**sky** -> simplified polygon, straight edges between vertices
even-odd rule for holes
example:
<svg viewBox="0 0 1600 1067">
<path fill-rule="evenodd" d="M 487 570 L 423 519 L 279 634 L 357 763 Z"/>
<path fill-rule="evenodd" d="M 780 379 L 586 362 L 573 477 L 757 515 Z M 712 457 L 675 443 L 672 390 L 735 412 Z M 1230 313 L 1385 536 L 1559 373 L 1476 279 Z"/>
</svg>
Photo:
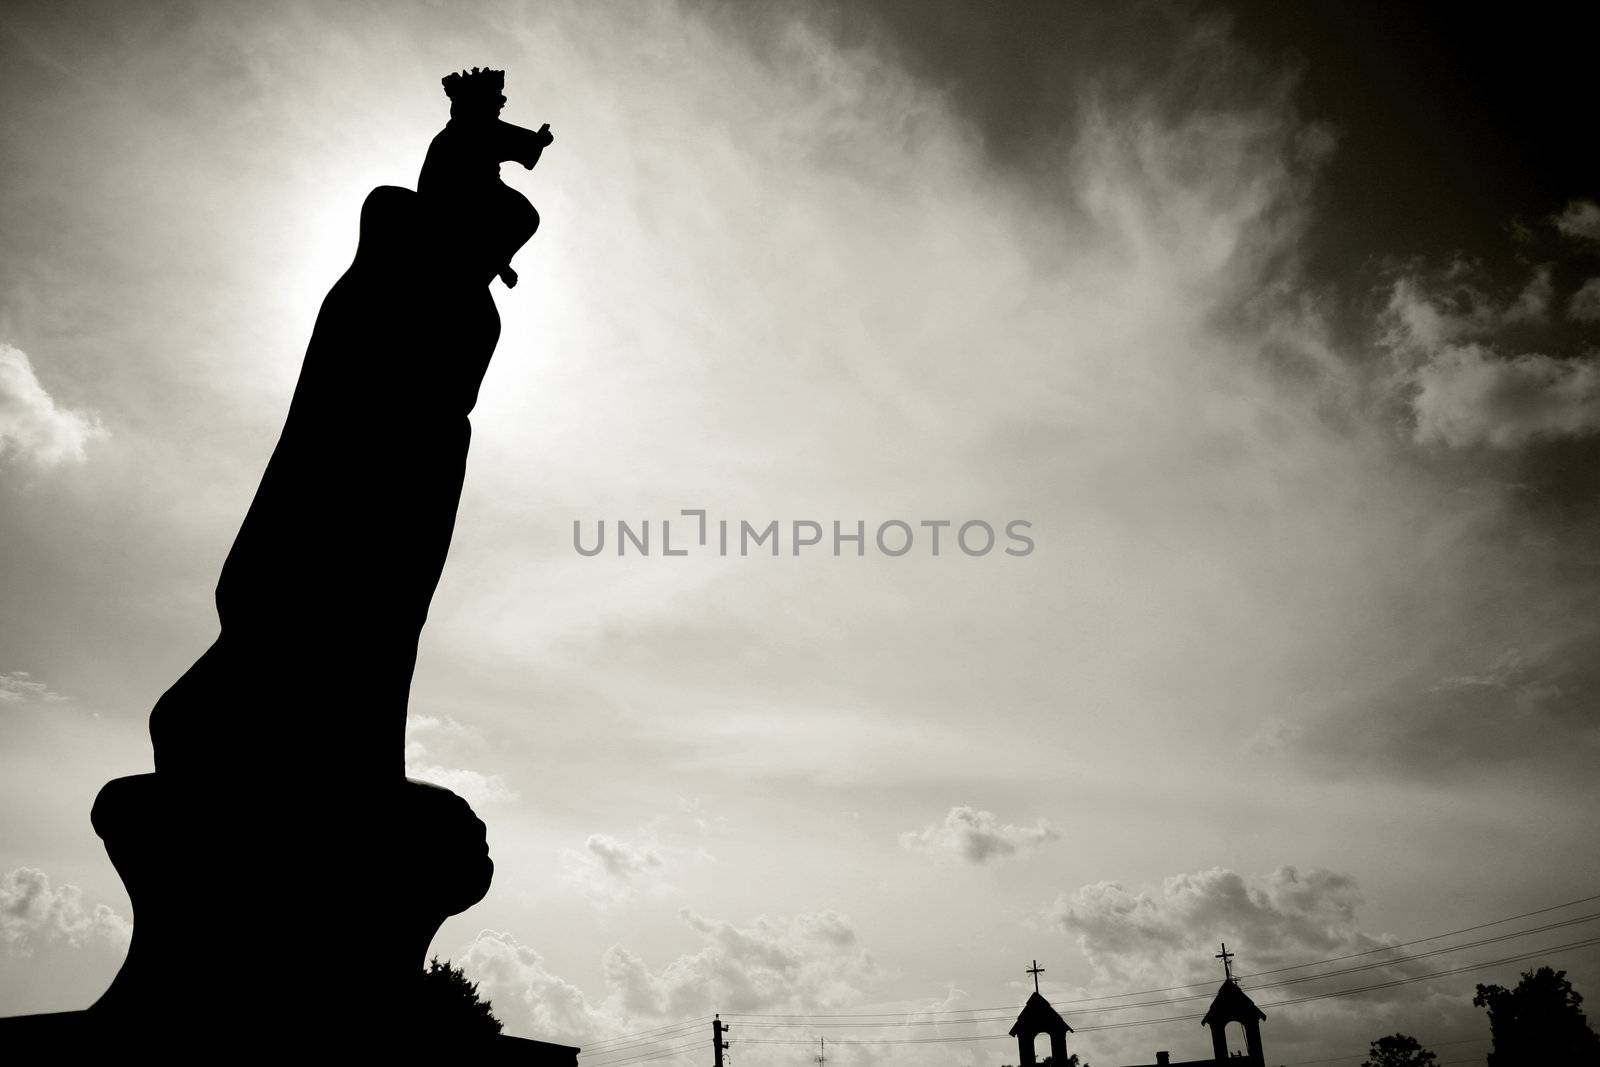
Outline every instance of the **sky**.
<svg viewBox="0 0 1600 1067">
<path fill-rule="evenodd" d="M 0 20 L 0 760 L 0 1014 L 75 1009 L 99 996 L 125 952 L 132 911 L 87 817 L 105 780 L 151 770 L 148 710 L 215 636 L 214 581 L 278 433 L 321 297 L 351 260 L 360 202 L 373 185 L 409 185 L 448 109 L 438 78 L 466 66 L 506 68 L 506 120 L 556 135 L 536 171 L 504 174 L 542 213 L 513 291 L 493 286 L 505 328 L 482 391 L 453 549 L 422 640 L 407 730 L 407 773 L 456 789 L 486 821 L 497 876 L 485 901 L 444 924 L 431 950 L 466 967 L 512 1033 L 597 1049 L 584 1062 L 617 1067 L 699 1040 L 657 1063 L 701 1064 L 711 1012 L 733 1021 L 734 1064 L 808 1063 L 825 1035 L 831 1062 L 1015 1063 L 1008 1039 L 852 1046 L 847 1041 L 1005 1034 L 1033 979 L 1078 1031 L 1068 1046 L 1101 1067 L 1208 1049 L 1188 1001 L 1091 999 L 1218 979 L 1222 940 L 1246 976 L 1452 931 L 1600 893 L 1595 852 L 1600 494 L 1600 196 L 1579 80 L 1585 29 L 1519 6 L 1521 23 L 1259 4 L 653 4 L 11 4 Z M 1471 988 L 1547 961 L 1600 992 L 1600 961 L 1582 924 L 1259 994 L 1268 1062 L 1359 1062 L 1369 1040 L 1398 1029 L 1478 1063 L 1488 1033 Z M 690 511 L 780 532 L 779 552 L 660 554 L 696 527 Z M 311 747 L 331 706 L 286 662 L 280 715 L 260 728 Z M 196 971 L 221 982 L 247 958 L 250 915 L 229 938 L 196 949 Z M 1546 950 L 1526 960 L 1277 1008 L 1273 1001 Z M 294 946 L 357 983 L 369 934 L 354 916 L 348 943 Z M 653 526 L 652 554 L 616 554 L 617 521 Z M 825 1016 L 877 1011 L 917 1026 L 825 1028 Z M 996 529 L 995 549 L 970 555 L 954 537 L 970 521 Z M 895 556 L 874 535 L 895 519 L 913 540 Z M 360 887 L 308 886 L 349 907 Z M 832 524 L 866 539 L 832 551 Z"/>
</svg>

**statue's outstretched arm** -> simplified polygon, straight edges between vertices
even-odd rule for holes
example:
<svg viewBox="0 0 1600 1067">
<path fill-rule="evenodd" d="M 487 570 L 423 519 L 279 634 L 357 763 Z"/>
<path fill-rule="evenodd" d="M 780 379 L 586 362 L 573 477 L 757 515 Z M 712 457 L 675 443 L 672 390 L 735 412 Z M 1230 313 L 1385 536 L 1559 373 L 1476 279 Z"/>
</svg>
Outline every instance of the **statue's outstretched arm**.
<svg viewBox="0 0 1600 1067">
<path fill-rule="evenodd" d="M 553 143 L 553 136 L 547 122 L 537 130 L 533 131 L 496 119 L 497 145 L 497 162 L 511 161 L 519 163 L 530 170 L 538 163 L 544 149 Z"/>
</svg>

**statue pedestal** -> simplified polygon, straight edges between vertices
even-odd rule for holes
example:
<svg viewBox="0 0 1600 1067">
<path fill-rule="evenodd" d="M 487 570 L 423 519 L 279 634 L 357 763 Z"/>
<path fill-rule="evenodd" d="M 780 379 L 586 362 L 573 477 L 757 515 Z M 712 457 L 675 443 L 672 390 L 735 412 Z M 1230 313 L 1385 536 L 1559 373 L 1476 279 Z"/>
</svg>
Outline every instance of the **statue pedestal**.
<svg viewBox="0 0 1600 1067">
<path fill-rule="evenodd" d="M 127 960 L 110 987 L 89 1012 L 98 1030 L 156 1050 L 240 1045 L 302 1051 L 348 1045 L 351 1051 L 372 1052 L 375 1043 L 413 1048 L 436 1037 L 417 999 L 427 947 L 443 920 L 482 899 L 493 876 L 482 823 L 463 799 L 440 787 L 396 777 L 392 785 L 348 784 L 335 789 L 294 781 L 241 784 L 157 774 L 114 779 L 98 795 L 91 818 L 132 898 L 135 925 Z"/>
</svg>

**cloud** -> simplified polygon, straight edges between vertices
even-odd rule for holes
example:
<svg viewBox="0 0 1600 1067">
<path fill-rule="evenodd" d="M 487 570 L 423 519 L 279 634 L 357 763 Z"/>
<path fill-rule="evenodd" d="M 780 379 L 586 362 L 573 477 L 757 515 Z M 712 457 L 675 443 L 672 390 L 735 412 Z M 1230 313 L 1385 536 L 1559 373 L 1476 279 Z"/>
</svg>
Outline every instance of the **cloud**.
<svg viewBox="0 0 1600 1067">
<path fill-rule="evenodd" d="M 51 702 L 61 702 L 67 698 L 50 690 L 45 683 L 35 681 L 27 671 L 0 672 L 0 704 L 36 701 Z"/>
<path fill-rule="evenodd" d="M 955 806 L 950 809 L 942 823 L 931 824 L 923 829 L 902 833 L 899 839 L 902 847 L 953 855 L 975 865 L 1010 856 L 1059 838 L 1059 833 L 1042 820 L 1031 827 L 1001 824 L 993 813 L 966 806 Z"/>
<path fill-rule="evenodd" d="M 866 983 L 877 973 L 876 964 L 860 946 L 855 930 L 846 918 L 832 911 L 810 912 L 784 917 L 761 916 L 744 925 L 728 921 L 708 919 L 684 909 L 679 917 L 702 941 L 701 946 L 654 971 L 629 951 L 616 947 L 606 952 L 607 981 L 615 993 L 628 995 L 633 1012 L 649 1017 L 679 1018 L 717 1010 L 735 1012 L 818 1009 L 860 1003 Z"/>
<path fill-rule="evenodd" d="M 618 879 L 629 880 L 646 873 L 659 870 L 663 865 L 661 858 L 653 849 L 636 847 L 603 834 L 593 834 L 586 840 L 585 847 L 589 855 L 593 856 L 605 873 Z"/>
<path fill-rule="evenodd" d="M 548 972 L 539 954 L 507 933 L 485 930 L 478 935 L 464 953 L 452 961 L 479 985 L 479 994 L 490 1001 L 494 1012 L 506 1026 L 506 1032 L 520 1036 L 571 1043 L 589 1040 L 596 1032 L 604 1032 L 605 1019 L 574 984 Z"/>
<path fill-rule="evenodd" d="M 0 343 L 0 457 L 9 452 L 44 467 L 83 460 L 86 443 L 105 433 L 94 415 L 72 411 L 58 405 L 41 384 L 26 353 L 10 344 Z"/>
<path fill-rule="evenodd" d="M 702 836 L 714 836 L 727 833 L 730 826 L 728 817 L 724 815 L 712 815 L 701 798 L 679 798 L 680 811 L 691 820 L 697 833 Z"/>
<path fill-rule="evenodd" d="M 1588 359 L 1559 359 L 1534 352 L 1503 358 L 1481 344 L 1444 347 L 1415 371 L 1416 394 L 1412 402 L 1416 417 L 1415 438 L 1422 443 L 1438 443 L 1453 447 L 1488 446 L 1507 450 L 1541 439 L 1588 436 L 1600 430 L 1600 364 Z"/>
<path fill-rule="evenodd" d="M 779 919 L 762 916 L 743 926 L 724 920 L 710 920 L 685 910 L 680 917 L 705 940 L 699 952 L 673 960 L 654 979 L 664 1005 L 685 1005 L 702 996 L 704 1006 L 725 1002 L 732 1011 L 772 1010 L 783 1007 L 816 1009 L 861 1002 L 862 984 L 876 974 L 876 964 L 861 947 L 849 919 L 833 911 L 809 912 Z"/>
<path fill-rule="evenodd" d="M 1332 870 L 1282 866 L 1267 874 L 1244 874 L 1221 868 L 1169 876 L 1153 889 L 1133 890 L 1114 880 L 1092 883 L 1062 896 L 1046 911 L 1046 921 L 1074 939 L 1094 971 L 1084 995 L 1123 990 L 1193 986 L 1167 995 L 1186 1011 L 1201 1010 L 1223 976 L 1215 955 L 1222 941 L 1236 954 L 1235 974 L 1270 1018 L 1263 1035 L 1273 1062 L 1309 1048 L 1361 1047 L 1375 1034 L 1399 1027 L 1434 1038 L 1481 1023 L 1470 1003 L 1470 977 L 1438 987 L 1424 982 L 1399 986 L 1360 998 L 1335 998 L 1274 1010 L 1273 1000 L 1423 974 L 1440 966 L 1436 961 L 1394 962 L 1354 977 L 1273 988 L 1270 983 L 1309 972 L 1249 978 L 1253 974 L 1397 944 L 1400 938 L 1368 932 L 1358 920 L 1363 898 L 1353 877 Z M 1107 1039 L 1108 1046 L 1131 1056 L 1151 1038 Z M 1084 1014 L 1079 1021 L 1099 1023 L 1122 1017 Z"/>
<path fill-rule="evenodd" d="M 1570 299 L 1568 303 L 1568 316 L 1575 320 L 1585 322 L 1600 322 L 1600 277 L 1588 279 Z"/>
<path fill-rule="evenodd" d="M 0 877 L 0 946 L 10 953 L 29 955 L 40 946 L 56 943 L 77 947 L 99 944 L 121 947 L 129 942 L 132 924 L 104 904 L 85 906 L 80 888 L 71 884 L 53 888 L 47 873 L 34 868 L 19 867 Z"/>
<path fill-rule="evenodd" d="M 1551 272 L 1547 266 L 1536 269 L 1533 277 L 1505 311 L 1506 322 L 1539 322 L 1548 318 L 1554 290 Z"/>
<path fill-rule="evenodd" d="M 646 843 L 633 843 L 608 834 L 596 833 L 588 836 L 581 850 L 563 849 L 561 858 L 568 880 L 581 888 L 590 902 L 600 907 L 614 906 L 633 899 L 640 892 L 658 896 L 666 895 L 677 889 L 671 877 L 683 863 L 696 860 L 708 861 L 714 859 L 702 848 L 666 847 L 655 840 L 658 827 L 653 824 L 645 830 Z"/>
<path fill-rule="evenodd" d="M 1218 973 L 1213 947 L 1222 939 L 1240 952 L 1244 971 L 1260 970 L 1382 945 L 1355 925 L 1354 916 L 1361 899 L 1352 878 L 1331 871 L 1283 866 L 1267 875 L 1246 876 L 1220 868 L 1165 878 L 1157 891 L 1134 892 L 1112 881 L 1089 884 L 1059 899 L 1047 915 L 1054 927 L 1073 937 L 1100 979 L 1127 986 L 1176 974 L 1203 979 Z"/>
<path fill-rule="evenodd" d="M 1505 355 L 1497 338 L 1512 325 L 1544 317 L 1551 300 L 1549 272 L 1540 270 L 1516 299 L 1502 307 L 1450 272 L 1439 285 L 1417 274 L 1400 279 L 1393 286 L 1385 316 L 1384 345 L 1400 360 L 1414 422 L 1413 437 L 1418 443 L 1460 448 L 1482 446 L 1508 451 L 1541 440 L 1584 437 L 1600 431 L 1600 364 L 1592 356 L 1559 358 L 1536 352 Z M 1587 306 L 1575 297 L 1578 308 Z"/>
<path fill-rule="evenodd" d="M 510 935 L 485 930 L 456 961 L 479 986 L 511 1033 L 551 1040 L 586 1043 L 652 1024 L 723 1012 L 819 1010 L 859 1004 L 879 971 L 847 918 L 829 910 L 776 918 L 759 917 L 744 925 L 705 918 L 685 910 L 679 916 L 701 944 L 655 969 L 635 953 L 619 945 L 608 948 L 601 962 L 606 991 L 602 999 L 591 999 L 570 982 L 547 971 L 539 954 Z"/>
<path fill-rule="evenodd" d="M 481 755 L 485 747 L 481 733 L 451 718 L 412 714 L 407 718 L 405 734 L 405 772 L 407 776 L 439 785 L 454 792 L 476 808 L 515 801 L 519 795 L 500 774 L 484 772 L 455 765 L 464 757 Z"/>
<path fill-rule="evenodd" d="M 1591 200 L 1573 200 L 1568 203 L 1560 215 L 1556 216 L 1554 222 L 1559 231 L 1566 235 L 1591 240 L 1600 240 L 1600 205 Z"/>
</svg>

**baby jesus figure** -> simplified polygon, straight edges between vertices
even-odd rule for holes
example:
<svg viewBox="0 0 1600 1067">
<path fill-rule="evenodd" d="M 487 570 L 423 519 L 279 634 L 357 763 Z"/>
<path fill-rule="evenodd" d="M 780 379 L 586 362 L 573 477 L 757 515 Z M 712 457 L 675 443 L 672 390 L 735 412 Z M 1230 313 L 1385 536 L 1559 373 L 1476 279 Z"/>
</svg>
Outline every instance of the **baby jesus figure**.
<svg viewBox="0 0 1600 1067">
<path fill-rule="evenodd" d="M 441 81 L 451 102 L 450 121 L 431 143 L 418 178 L 417 189 L 426 204 L 445 219 L 452 230 L 449 240 L 463 244 L 475 268 L 481 264 L 512 288 L 518 279 L 508 260 L 534 234 L 540 216 L 526 198 L 500 181 L 499 164 L 512 160 L 531 170 L 554 139 L 546 123 L 535 132 L 503 121 L 498 116 L 505 104 L 503 71 L 474 68 L 470 72 L 452 73 Z"/>
</svg>

